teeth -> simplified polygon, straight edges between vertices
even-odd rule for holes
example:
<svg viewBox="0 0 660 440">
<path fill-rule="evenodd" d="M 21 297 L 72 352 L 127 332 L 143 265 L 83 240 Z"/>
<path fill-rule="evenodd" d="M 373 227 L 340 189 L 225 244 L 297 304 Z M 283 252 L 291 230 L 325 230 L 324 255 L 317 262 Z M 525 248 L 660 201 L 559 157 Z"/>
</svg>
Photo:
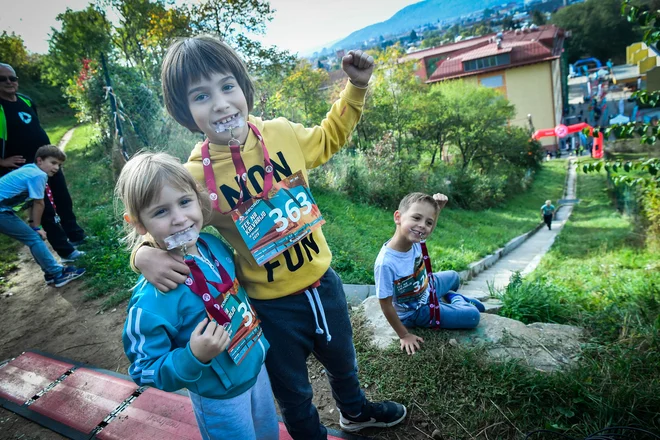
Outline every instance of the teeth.
<svg viewBox="0 0 660 440">
<path fill-rule="evenodd" d="M 164 241 L 167 246 L 167 250 L 170 250 L 181 247 L 187 243 L 196 240 L 199 236 L 193 225 L 188 228 L 182 231 L 180 231 L 165 238 Z"/>
<path fill-rule="evenodd" d="M 228 130 L 232 128 L 237 128 L 245 126 L 245 121 L 242 115 L 238 114 L 224 119 L 215 123 L 215 129 L 216 133 L 220 133 Z"/>
</svg>

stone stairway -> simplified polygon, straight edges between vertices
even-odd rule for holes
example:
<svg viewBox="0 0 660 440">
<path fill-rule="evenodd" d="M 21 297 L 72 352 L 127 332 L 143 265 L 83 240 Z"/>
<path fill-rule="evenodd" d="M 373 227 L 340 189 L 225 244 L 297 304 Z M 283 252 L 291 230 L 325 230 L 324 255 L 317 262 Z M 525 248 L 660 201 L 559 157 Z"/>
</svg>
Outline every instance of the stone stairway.
<svg viewBox="0 0 660 440">
<path fill-rule="evenodd" d="M 552 230 L 548 230 L 545 225 L 514 250 L 503 257 L 487 269 L 473 277 L 463 284 L 459 291 L 463 295 L 473 297 L 483 302 L 486 307 L 486 313 L 497 313 L 501 307 L 501 301 L 491 297 L 492 289 L 501 290 L 507 287 L 511 276 L 516 272 L 521 272 L 523 276 L 533 271 L 538 265 L 541 259 L 550 248 L 568 220 L 573 208 L 573 204 L 578 202 L 575 197 L 576 183 L 576 171 L 575 160 L 571 160 L 566 181 L 563 198 L 557 204 L 561 204 L 552 223 Z"/>
</svg>

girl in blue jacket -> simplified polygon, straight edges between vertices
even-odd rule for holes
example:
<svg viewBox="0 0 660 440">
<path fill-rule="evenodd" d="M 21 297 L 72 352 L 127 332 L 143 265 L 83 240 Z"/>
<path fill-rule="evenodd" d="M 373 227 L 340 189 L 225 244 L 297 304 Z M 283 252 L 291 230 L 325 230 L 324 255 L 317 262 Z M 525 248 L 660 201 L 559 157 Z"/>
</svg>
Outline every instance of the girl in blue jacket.
<svg viewBox="0 0 660 440">
<path fill-rule="evenodd" d="M 114 191 L 123 204 L 129 232 L 127 241 L 131 247 L 144 240 L 181 257 L 192 271 L 185 283 L 164 294 L 141 276 L 133 291 L 123 332 L 124 349 L 131 363 L 129 373 L 136 384 L 152 386 L 167 391 L 188 389 L 200 431 L 204 439 L 278 439 L 279 431 L 270 384 L 264 365 L 268 345 L 248 298 L 236 278 L 232 252 L 216 237 L 200 232 L 205 222 L 205 213 L 210 214 L 207 197 L 201 196 L 195 180 L 175 158 L 164 153 L 142 153 L 132 158 L 123 168 Z"/>
</svg>

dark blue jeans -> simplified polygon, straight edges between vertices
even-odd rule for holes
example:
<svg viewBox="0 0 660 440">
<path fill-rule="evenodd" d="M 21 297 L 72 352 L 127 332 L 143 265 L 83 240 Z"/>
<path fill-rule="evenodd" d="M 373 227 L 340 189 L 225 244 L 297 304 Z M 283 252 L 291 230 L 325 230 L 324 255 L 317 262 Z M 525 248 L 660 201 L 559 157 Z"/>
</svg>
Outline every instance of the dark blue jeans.
<svg viewBox="0 0 660 440">
<path fill-rule="evenodd" d="M 365 401 L 357 376 L 357 364 L 346 300 L 341 280 L 331 268 L 322 277 L 318 291 L 327 321 L 327 327 L 332 337 L 328 343 L 325 334 L 317 334 L 315 318 L 310 301 L 305 293 L 293 295 L 271 300 L 250 300 L 261 320 L 264 333 L 270 344 L 266 365 L 275 397 L 280 407 L 283 419 L 289 433 L 294 440 L 314 440 L 327 438 L 327 430 L 320 422 L 318 413 L 312 402 L 313 391 L 309 381 L 306 360 L 311 353 L 319 360 L 326 370 L 334 398 L 339 409 L 350 414 L 359 414 Z"/>
</svg>

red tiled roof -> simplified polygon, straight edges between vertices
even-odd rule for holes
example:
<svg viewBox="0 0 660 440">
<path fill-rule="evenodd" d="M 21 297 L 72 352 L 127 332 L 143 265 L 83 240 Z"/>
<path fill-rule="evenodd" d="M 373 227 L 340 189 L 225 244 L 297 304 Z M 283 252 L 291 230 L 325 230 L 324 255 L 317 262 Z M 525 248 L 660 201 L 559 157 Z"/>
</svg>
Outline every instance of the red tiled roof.
<svg viewBox="0 0 660 440">
<path fill-rule="evenodd" d="M 558 58 L 562 52 L 564 36 L 564 31 L 553 25 L 548 25 L 527 32 L 519 31 L 507 31 L 502 34 L 501 48 L 497 47 L 496 34 L 490 34 L 482 37 L 412 53 L 404 57 L 402 61 L 422 60 L 441 55 L 448 57 L 438 64 L 435 71 L 429 76 L 427 82 L 433 82 L 447 79 L 473 75 Z M 463 62 L 505 53 L 510 53 L 510 64 L 464 72 Z"/>
</svg>

